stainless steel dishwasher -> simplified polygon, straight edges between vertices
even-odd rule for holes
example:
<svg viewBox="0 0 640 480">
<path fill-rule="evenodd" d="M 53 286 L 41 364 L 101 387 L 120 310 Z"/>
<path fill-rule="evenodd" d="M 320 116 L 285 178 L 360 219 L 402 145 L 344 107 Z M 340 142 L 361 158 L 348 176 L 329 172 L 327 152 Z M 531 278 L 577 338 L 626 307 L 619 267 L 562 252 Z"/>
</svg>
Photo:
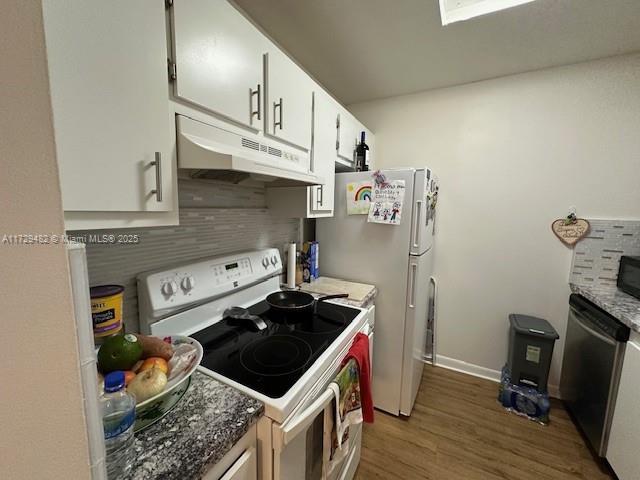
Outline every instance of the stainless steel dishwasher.
<svg viewBox="0 0 640 480">
<path fill-rule="evenodd" d="M 631 330 L 616 319 L 580 295 L 572 294 L 569 301 L 570 307 L 564 350 L 560 391 L 563 401 L 595 451 L 601 457 L 605 456 L 615 404 L 626 344 Z"/>
</svg>

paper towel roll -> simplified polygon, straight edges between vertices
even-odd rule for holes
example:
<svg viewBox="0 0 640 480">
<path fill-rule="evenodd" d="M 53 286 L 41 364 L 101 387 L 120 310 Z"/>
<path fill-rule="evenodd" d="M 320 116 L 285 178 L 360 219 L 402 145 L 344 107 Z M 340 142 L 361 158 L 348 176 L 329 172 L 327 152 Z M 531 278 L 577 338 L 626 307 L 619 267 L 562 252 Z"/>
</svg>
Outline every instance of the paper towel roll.
<svg viewBox="0 0 640 480">
<path fill-rule="evenodd" d="M 296 242 L 291 242 L 288 247 L 287 260 L 287 287 L 293 289 L 296 287 L 296 281 L 295 283 L 296 275 Z"/>
</svg>

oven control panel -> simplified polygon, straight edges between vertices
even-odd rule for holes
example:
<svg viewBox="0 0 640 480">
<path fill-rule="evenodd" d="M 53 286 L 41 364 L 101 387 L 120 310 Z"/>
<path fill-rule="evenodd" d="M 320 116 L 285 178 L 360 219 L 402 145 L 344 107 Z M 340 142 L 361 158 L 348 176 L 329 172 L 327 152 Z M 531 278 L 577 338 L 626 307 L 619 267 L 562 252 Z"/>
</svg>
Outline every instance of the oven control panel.
<svg viewBox="0 0 640 480">
<path fill-rule="evenodd" d="M 252 276 L 253 271 L 250 257 L 244 257 L 246 258 L 237 259 L 230 262 L 211 265 L 211 269 L 216 285 L 222 285 L 244 277 Z"/>
<path fill-rule="evenodd" d="M 165 270 L 149 272 L 138 276 L 138 293 L 141 306 L 147 316 L 158 317 L 170 311 L 192 304 L 228 294 L 233 291 L 259 282 L 282 272 L 282 262 L 278 248 L 267 249 L 217 257 L 211 257 Z"/>
</svg>

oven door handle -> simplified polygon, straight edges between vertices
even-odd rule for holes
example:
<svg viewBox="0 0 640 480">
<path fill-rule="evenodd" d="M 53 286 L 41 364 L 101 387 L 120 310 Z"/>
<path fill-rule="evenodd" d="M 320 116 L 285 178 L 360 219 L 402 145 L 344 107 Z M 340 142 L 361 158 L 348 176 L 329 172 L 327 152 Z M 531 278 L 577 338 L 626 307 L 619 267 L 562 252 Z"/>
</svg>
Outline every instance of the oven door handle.
<svg viewBox="0 0 640 480">
<path fill-rule="evenodd" d="M 273 438 L 274 442 L 273 447 L 275 451 L 282 451 L 290 441 L 307 428 L 335 397 L 334 391 L 328 388 L 308 407 L 302 412 L 289 422 L 279 427 L 274 425 Z"/>
</svg>

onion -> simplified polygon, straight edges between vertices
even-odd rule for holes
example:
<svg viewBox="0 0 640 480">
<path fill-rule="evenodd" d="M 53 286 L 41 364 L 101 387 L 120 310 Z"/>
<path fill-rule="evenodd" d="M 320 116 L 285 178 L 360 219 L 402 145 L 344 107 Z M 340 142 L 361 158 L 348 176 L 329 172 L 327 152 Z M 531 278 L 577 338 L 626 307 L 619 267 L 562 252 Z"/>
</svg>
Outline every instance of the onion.
<svg viewBox="0 0 640 480">
<path fill-rule="evenodd" d="M 142 402 L 162 392 L 167 384 L 167 377 L 165 373 L 158 368 L 154 367 L 140 373 L 131 381 L 127 387 L 127 391 L 135 395 L 136 399 L 136 403 Z"/>
</svg>

